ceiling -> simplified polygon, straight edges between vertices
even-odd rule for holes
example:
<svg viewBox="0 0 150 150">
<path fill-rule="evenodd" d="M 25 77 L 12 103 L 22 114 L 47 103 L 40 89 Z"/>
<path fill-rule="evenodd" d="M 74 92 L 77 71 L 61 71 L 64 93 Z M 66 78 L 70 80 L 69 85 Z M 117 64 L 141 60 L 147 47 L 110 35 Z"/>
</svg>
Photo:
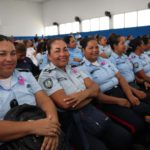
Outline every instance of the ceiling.
<svg viewBox="0 0 150 150">
<path fill-rule="evenodd" d="M 20 1 L 25 1 L 38 2 L 44 2 L 49 0 L 17 0 Z"/>
</svg>

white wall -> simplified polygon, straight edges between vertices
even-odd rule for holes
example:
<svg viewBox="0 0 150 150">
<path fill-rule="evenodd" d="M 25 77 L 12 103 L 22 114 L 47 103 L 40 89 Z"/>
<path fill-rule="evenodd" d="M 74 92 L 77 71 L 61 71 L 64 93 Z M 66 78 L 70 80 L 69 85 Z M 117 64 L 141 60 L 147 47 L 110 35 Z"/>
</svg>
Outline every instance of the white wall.
<svg viewBox="0 0 150 150">
<path fill-rule="evenodd" d="M 27 1 L 9 0 L 0 0 L 0 34 L 4 34 L 10 36 L 10 35 L 17 36 L 33 36 L 37 33 L 38 35 L 42 35 L 44 31 L 44 29 L 42 17 L 42 8 L 40 3 L 31 2 Z"/>
<path fill-rule="evenodd" d="M 149 1 L 150 0 L 52 0 L 45 2 L 43 5 L 43 14 L 44 24 L 45 26 L 52 25 L 52 22 L 56 21 L 57 22 L 61 24 L 62 23 L 73 22 L 75 16 L 79 16 L 82 20 L 96 17 L 100 17 L 105 16 L 104 13 L 107 10 L 111 12 L 112 14 L 116 14 L 124 12 L 134 11 L 137 10 L 147 9 L 147 5 Z"/>
<path fill-rule="evenodd" d="M 0 0 L 0 34 L 10 35 L 17 36 L 33 36 L 37 33 L 38 35 L 42 35 L 44 32 L 44 26 L 48 26 L 53 24 L 51 23 L 55 21 L 61 24 L 62 23 L 73 22 L 75 16 L 79 16 L 82 20 L 91 18 L 104 16 L 104 12 L 107 10 L 111 12 L 112 14 L 116 14 L 124 12 L 132 11 L 136 10 L 147 9 L 147 4 L 150 0 L 48 0 L 43 3 L 39 3 L 27 1 L 13 0 Z"/>
</svg>

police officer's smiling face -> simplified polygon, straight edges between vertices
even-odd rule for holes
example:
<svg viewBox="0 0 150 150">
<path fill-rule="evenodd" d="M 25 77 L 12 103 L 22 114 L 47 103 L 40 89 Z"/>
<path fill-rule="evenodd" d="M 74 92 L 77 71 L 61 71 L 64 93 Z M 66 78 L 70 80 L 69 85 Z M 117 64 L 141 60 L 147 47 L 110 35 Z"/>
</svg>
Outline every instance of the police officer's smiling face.
<svg viewBox="0 0 150 150">
<path fill-rule="evenodd" d="M 92 40 L 88 42 L 86 48 L 82 50 L 84 50 L 84 54 L 86 58 L 87 59 L 91 62 L 95 62 L 99 56 L 99 51 L 98 44 L 96 40 Z"/>
<path fill-rule="evenodd" d="M 16 66 L 17 59 L 16 55 L 16 51 L 14 46 L 13 43 L 12 43 L 9 41 L 0 41 L 0 79 L 2 79 L 7 78 L 11 76 Z"/>
<path fill-rule="evenodd" d="M 57 40 L 53 42 L 51 46 L 50 54 L 48 56 L 49 60 L 55 65 L 60 68 L 65 69 L 65 67 L 67 64 L 69 60 L 69 54 L 66 43 L 64 41 L 60 40 Z"/>
</svg>

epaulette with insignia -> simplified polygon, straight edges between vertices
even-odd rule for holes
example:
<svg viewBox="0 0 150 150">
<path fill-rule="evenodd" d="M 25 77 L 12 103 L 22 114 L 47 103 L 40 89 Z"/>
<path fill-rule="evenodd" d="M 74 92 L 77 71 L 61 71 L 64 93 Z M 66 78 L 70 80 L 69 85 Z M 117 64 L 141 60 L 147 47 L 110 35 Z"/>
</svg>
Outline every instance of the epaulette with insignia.
<svg viewBox="0 0 150 150">
<path fill-rule="evenodd" d="M 49 73 L 54 69 L 44 69 L 43 72 L 48 72 Z"/>
<path fill-rule="evenodd" d="M 146 55 L 140 55 L 141 60 L 142 59 L 146 59 L 145 56 Z"/>
<path fill-rule="evenodd" d="M 131 58 L 136 58 L 136 56 L 134 55 L 132 55 Z"/>
<path fill-rule="evenodd" d="M 81 61 L 79 65 L 80 66 L 84 64 L 85 62 L 86 61 Z"/>
<path fill-rule="evenodd" d="M 17 68 L 15 68 L 20 72 L 32 72 L 28 69 Z"/>
<path fill-rule="evenodd" d="M 91 71 L 90 74 L 93 74 L 95 71 L 100 70 L 99 68 L 96 69 Z"/>
</svg>

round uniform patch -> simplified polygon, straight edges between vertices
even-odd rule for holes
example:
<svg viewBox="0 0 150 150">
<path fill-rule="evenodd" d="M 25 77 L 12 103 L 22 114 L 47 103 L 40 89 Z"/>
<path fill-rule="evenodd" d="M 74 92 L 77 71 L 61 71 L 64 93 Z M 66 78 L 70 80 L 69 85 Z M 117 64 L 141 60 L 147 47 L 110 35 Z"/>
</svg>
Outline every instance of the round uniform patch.
<svg viewBox="0 0 150 150">
<path fill-rule="evenodd" d="M 48 89 L 52 88 L 53 84 L 53 82 L 51 78 L 46 79 L 43 83 L 44 87 Z"/>
<path fill-rule="evenodd" d="M 136 63 L 134 63 L 134 67 L 137 68 L 139 67 L 139 65 L 136 61 Z"/>
</svg>

